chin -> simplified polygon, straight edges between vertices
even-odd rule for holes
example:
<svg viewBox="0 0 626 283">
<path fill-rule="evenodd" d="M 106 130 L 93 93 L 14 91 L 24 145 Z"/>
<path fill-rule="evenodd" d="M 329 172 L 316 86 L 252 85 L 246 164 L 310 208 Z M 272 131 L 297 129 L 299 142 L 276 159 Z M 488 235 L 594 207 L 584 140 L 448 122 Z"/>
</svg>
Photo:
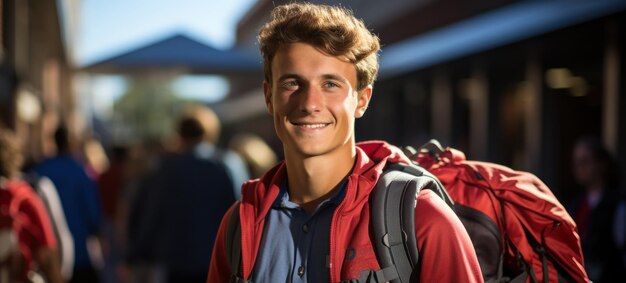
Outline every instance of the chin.
<svg viewBox="0 0 626 283">
<path fill-rule="evenodd" d="M 296 147 L 296 151 L 301 155 L 305 157 L 310 157 L 319 156 L 328 153 L 330 150 L 324 148 L 319 146 L 320 145 L 308 145 L 310 146 L 303 145 L 305 146 L 298 146 Z"/>
</svg>

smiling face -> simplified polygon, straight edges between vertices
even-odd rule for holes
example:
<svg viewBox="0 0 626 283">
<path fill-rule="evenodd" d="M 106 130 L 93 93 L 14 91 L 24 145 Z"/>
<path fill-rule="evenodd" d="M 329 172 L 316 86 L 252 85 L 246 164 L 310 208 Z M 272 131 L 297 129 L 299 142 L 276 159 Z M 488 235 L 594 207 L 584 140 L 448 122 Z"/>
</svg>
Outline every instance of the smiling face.
<svg viewBox="0 0 626 283">
<path fill-rule="evenodd" d="M 325 54 L 306 43 L 293 43 L 280 47 L 271 62 L 272 82 L 264 82 L 264 91 L 268 111 L 273 115 L 276 132 L 283 143 L 286 157 L 290 156 L 304 158 L 323 155 L 346 154 L 354 154 L 354 120 L 363 115 L 371 97 L 371 85 L 360 91 L 356 91 L 357 79 L 356 69 L 353 64 Z"/>
</svg>

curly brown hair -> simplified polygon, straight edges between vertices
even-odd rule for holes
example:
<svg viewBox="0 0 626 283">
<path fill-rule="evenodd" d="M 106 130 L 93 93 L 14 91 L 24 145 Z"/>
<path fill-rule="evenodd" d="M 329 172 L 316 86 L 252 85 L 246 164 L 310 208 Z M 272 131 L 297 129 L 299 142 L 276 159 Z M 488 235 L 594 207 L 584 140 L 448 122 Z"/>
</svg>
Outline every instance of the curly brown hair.
<svg viewBox="0 0 626 283">
<path fill-rule="evenodd" d="M 378 52 L 380 48 L 379 38 L 368 30 L 362 21 L 354 17 L 351 11 L 342 7 L 323 5 L 316 5 L 308 3 L 293 3 L 276 7 L 272 10 L 270 21 L 261 28 L 258 38 L 261 53 L 263 57 L 265 81 L 272 84 L 271 63 L 273 58 L 279 48 L 284 45 L 299 42 L 310 44 L 322 52 L 329 55 L 343 58 L 355 65 L 357 73 L 357 90 L 361 90 L 367 86 L 373 84 L 378 71 Z"/>
<path fill-rule="evenodd" d="M 12 178 L 17 177 L 19 173 L 24 161 L 21 144 L 18 138 L 10 131 L 1 127 L 0 128 L 0 177 Z"/>
</svg>

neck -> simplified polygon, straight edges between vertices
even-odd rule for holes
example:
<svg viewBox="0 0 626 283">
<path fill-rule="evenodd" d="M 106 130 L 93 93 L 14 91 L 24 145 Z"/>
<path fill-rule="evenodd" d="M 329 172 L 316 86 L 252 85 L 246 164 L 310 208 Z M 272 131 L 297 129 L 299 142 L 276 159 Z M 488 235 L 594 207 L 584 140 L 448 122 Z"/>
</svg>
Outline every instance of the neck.
<svg viewBox="0 0 626 283">
<path fill-rule="evenodd" d="M 303 158 L 298 157 L 293 154 L 285 153 L 285 157 L 288 175 L 289 195 L 292 202 L 297 203 L 307 211 L 312 212 L 320 202 L 330 197 L 336 190 L 343 179 L 351 172 L 356 156 L 356 151 L 353 145 L 350 150 L 343 150 L 323 155 Z"/>
</svg>

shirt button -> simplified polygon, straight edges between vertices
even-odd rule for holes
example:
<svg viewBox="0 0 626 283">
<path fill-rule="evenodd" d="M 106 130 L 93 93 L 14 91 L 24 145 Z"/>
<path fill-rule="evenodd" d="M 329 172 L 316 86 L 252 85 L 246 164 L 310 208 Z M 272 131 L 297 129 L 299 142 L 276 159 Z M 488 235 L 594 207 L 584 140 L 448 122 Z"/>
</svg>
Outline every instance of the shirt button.
<svg viewBox="0 0 626 283">
<path fill-rule="evenodd" d="M 298 269 L 298 274 L 300 277 L 304 277 L 303 276 L 305 272 L 305 270 L 304 266 L 300 266 Z"/>
<path fill-rule="evenodd" d="M 302 227 L 302 229 L 304 233 L 308 233 L 309 232 L 309 228 L 307 224 L 304 224 Z"/>
</svg>

